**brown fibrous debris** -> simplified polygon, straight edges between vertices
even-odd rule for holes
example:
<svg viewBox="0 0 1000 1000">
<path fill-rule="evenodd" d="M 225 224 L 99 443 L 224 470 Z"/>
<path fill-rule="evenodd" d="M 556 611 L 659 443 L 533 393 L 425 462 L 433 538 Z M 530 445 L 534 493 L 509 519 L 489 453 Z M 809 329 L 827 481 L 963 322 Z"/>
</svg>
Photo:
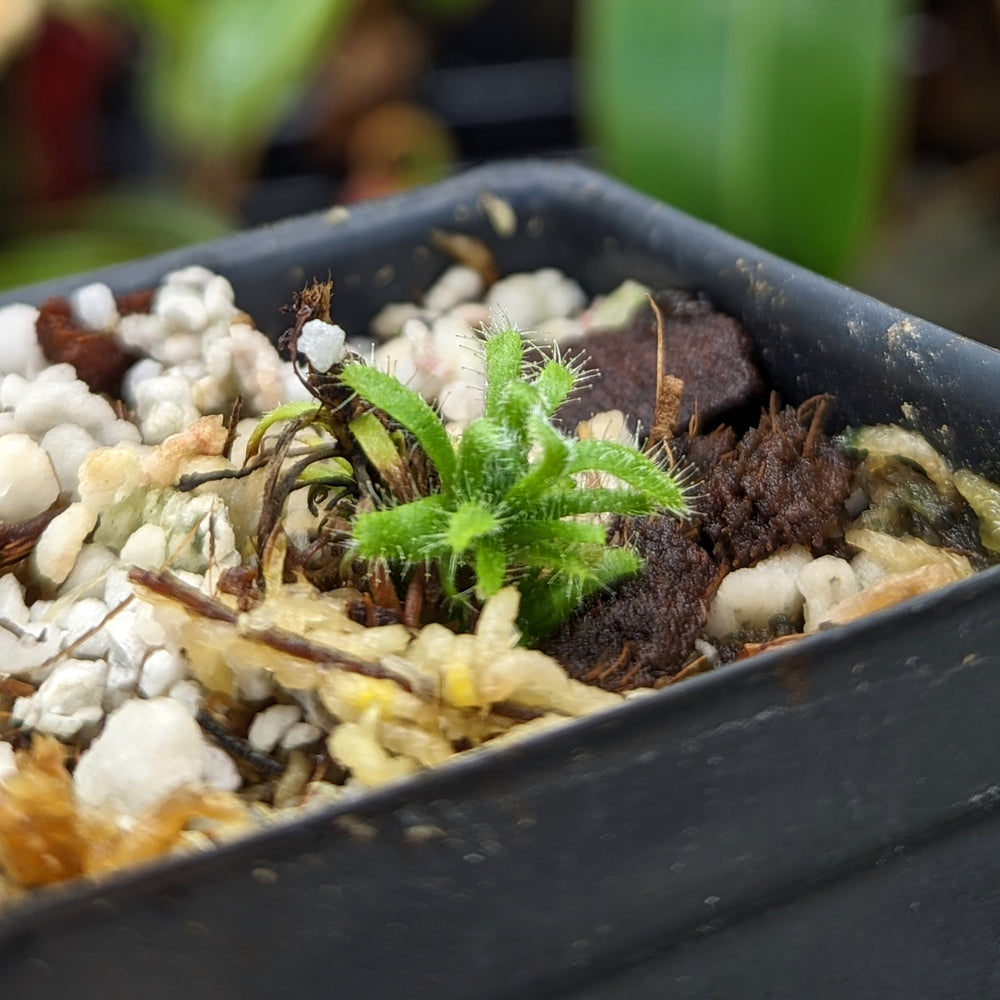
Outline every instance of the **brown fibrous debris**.
<svg viewBox="0 0 1000 1000">
<path fill-rule="evenodd" d="M 747 567 L 786 546 L 801 544 L 815 554 L 844 552 L 842 536 L 847 517 L 844 505 L 853 488 L 854 463 L 841 448 L 822 433 L 822 424 L 830 406 L 822 400 L 813 400 L 799 408 L 780 409 L 775 396 L 756 427 L 750 429 L 732 450 L 704 469 L 699 508 L 701 526 L 710 541 L 715 560 L 727 568 Z"/>
<path fill-rule="evenodd" d="M 75 797 L 72 779 L 65 763 L 66 749 L 51 737 L 35 736 L 29 750 L 18 753 L 18 772 L 6 779 L 0 798 L 0 866 L 13 882 L 24 889 L 53 884 L 81 875 L 96 875 L 157 857 L 176 846 L 182 834 L 194 820 L 215 819 L 223 822 L 244 823 L 244 809 L 232 795 L 211 791 L 181 790 L 135 820 L 127 829 L 105 815 L 81 805 Z"/>
</svg>

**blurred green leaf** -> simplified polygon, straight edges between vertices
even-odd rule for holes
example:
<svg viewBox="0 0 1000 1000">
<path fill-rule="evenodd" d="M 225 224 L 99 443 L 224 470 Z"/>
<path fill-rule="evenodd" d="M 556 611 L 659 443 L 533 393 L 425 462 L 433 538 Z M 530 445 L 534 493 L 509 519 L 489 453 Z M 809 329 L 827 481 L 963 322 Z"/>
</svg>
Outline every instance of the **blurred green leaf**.
<svg viewBox="0 0 1000 1000">
<path fill-rule="evenodd" d="M 901 13 L 909 6 L 905 0 L 617 0 L 582 0 L 580 32 L 585 122 L 606 166 L 628 182 L 782 254 L 826 272 L 837 272 L 855 248 L 876 207 L 886 167 L 900 131 L 897 115 L 900 82 L 897 68 Z"/>
<path fill-rule="evenodd" d="M 261 144 L 294 99 L 354 7 L 357 0 L 297 0 L 285 4 L 274 0 L 208 0 L 180 5 L 158 0 L 131 0 L 137 9 L 150 19 L 150 54 L 147 83 L 156 120 L 171 141 L 187 149 L 228 158 Z"/>
<path fill-rule="evenodd" d="M 60 211 L 59 217 L 33 231 L 6 241 L 0 246 L 0 288 L 7 288 L 83 271 L 214 238 L 233 230 L 233 221 L 216 210 L 186 199 L 175 192 L 117 192 L 92 198 Z"/>
</svg>

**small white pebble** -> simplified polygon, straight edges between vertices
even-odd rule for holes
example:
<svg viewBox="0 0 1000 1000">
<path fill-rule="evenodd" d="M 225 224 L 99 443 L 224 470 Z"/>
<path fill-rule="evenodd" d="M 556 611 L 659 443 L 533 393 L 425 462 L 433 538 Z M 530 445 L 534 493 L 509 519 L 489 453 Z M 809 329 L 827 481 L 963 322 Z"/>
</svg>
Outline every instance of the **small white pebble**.
<svg viewBox="0 0 1000 1000">
<path fill-rule="evenodd" d="M 159 377 L 163 374 L 163 364 L 150 358 L 144 358 L 129 368 L 122 380 L 122 397 L 134 409 L 137 405 L 137 387 L 146 380 Z"/>
<path fill-rule="evenodd" d="M 508 276 L 495 283 L 486 293 L 485 300 L 491 311 L 506 317 L 513 325 L 522 330 L 533 330 L 541 323 L 552 318 L 571 316 L 583 308 L 587 298 L 579 285 L 554 268 L 544 268 L 532 273 L 516 273 Z"/>
<path fill-rule="evenodd" d="M 203 766 L 201 778 L 202 783 L 210 788 L 225 791 L 236 791 L 242 786 L 242 779 L 235 763 L 229 755 L 221 748 L 210 743 L 206 740 L 203 745 Z"/>
<path fill-rule="evenodd" d="M 48 430 L 61 424 L 75 424 L 96 437 L 104 426 L 118 419 L 107 400 L 90 392 L 85 383 L 75 379 L 74 370 L 69 366 L 58 365 L 48 369 L 47 374 L 66 367 L 74 374 L 73 378 L 44 381 L 41 377 L 31 384 L 21 397 L 14 409 L 15 420 L 19 429 L 37 439 L 41 438 Z"/>
<path fill-rule="evenodd" d="M 314 318 L 303 325 L 296 347 L 298 351 L 306 356 L 314 369 L 319 372 L 326 372 L 343 360 L 346 354 L 345 345 L 345 331 L 339 326 Z"/>
<path fill-rule="evenodd" d="M 168 697 L 180 704 L 189 715 L 193 719 L 201 708 L 204 700 L 204 695 L 200 686 L 195 680 L 186 679 L 175 684 L 169 689 Z"/>
<path fill-rule="evenodd" d="M 159 289 L 154 300 L 153 313 L 171 330 L 186 332 L 200 333 L 208 323 L 208 315 L 203 301 L 199 293 L 177 285 L 167 284 Z"/>
<path fill-rule="evenodd" d="M 17 767 L 15 751 L 12 745 L 6 742 L 0 742 L 0 784 L 3 784 L 9 778 L 16 774 L 18 769 Z"/>
<path fill-rule="evenodd" d="M 723 579 L 711 604 L 705 628 L 706 634 L 714 638 L 723 638 L 745 627 L 765 627 L 777 616 L 781 615 L 795 621 L 801 613 L 803 598 L 796 582 L 800 571 L 812 558 L 802 546 L 792 546 L 773 555 L 752 567 L 735 570 Z"/>
<path fill-rule="evenodd" d="M 244 396 L 246 412 L 267 412 L 286 400 L 284 389 L 286 365 L 273 344 L 264 334 L 245 323 L 235 323 L 230 327 L 228 340 L 231 345 L 233 374 L 236 380 L 238 392 Z"/>
<path fill-rule="evenodd" d="M 419 319 L 423 317 L 424 311 L 414 303 L 388 303 L 370 320 L 369 329 L 371 335 L 383 341 L 396 336 L 401 332 L 406 321 L 415 318 Z"/>
<path fill-rule="evenodd" d="M 425 294 L 423 303 L 427 310 L 433 313 L 445 313 L 461 303 L 472 301 L 481 297 L 484 289 L 483 279 L 477 271 L 465 265 L 456 265 L 447 269 Z"/>
<path fill-rule="evenodd" d="M 70 363 L 60 363 L 48 366 L 39 372 L 33 383 L 35 385 L 48 385 L 78 382 L 76 370 Z"/>
<path fill-rule="evenodd" d="M 124 346 L 142 351 L 149 351 L 155 349 L 163 340 L 166 334 L 165 326 L 158 316 L 139 312 L 122 317 L 119 323 L 117 335 L 119 340 Z M 139 365 L 146 364 L 148 359 L 136 363 Z"/>
<path fill-rule="evenodd" d="M 31 563 L 34 570 L 42 580 L 57 586 L 63 583 L 71 572 L 82 549 L 85 540 L 96 524 L 97 514 L 82 503 L 78 502 L 72 504 L 53 519 L 46 527 L 37 541 L 31 557 Z"/>
<path fill-rule="evenodd" d="M 40 443 L 50 457 L 62 491 L 78 496 L 78 482 L 79 468 L 83 460 L 97 445 L 93 436 L 80 426 L 70 423 L 62 423 L 48 430 L 41 439 Z"/>
<path fill-rule="evenodd" d="M 128 578 L 128 570 L 120 565 L 113 565 L 107 572 L 102 596 L 105 603 L 110 609 L 116 607 L 133 596 L 134 592 L 132 585 Z"/>
<path fill-rule="evenodd" d="M 23 396 L 30 384 L 26 378 L 17 372 L 13 372 L 0 378 L 0 409 L 13 409 Z"/>
<path fill-rule="evenodd" d="M 117 327 L 119 315 L 113 292 L 105 283 L 95 282 L 78 288 L 71 294 L 69 299 L 73 317 L 80 325 L 89 330 L 111 332 Z"/>
<path fill-rule="evenodd" d="M 117 419 L 112 422 L 102 425 L 98 432 L 98 443 L 103 446 L 114 447 L 120 444 L 139 445 L 142 440 L 141 432 L 137 426 L 129 420 L 123 419 Z"/>
<path fill-rule="evenodd" d="M 825 618 L 832 607 L 858 592 L 858 583 L 850 564 L 846 560 L 830 555 L 824 555 L 803 566 L 798 575 L 797 583 L 804 600 L 804 632 L 814 632 Z"/>
<path fill-rule="evenodd" d="M 68 659 L 56 665 L 50 675 L 31 697 L 17 699 L 12 710 L 13 718 L 28 728 L 49 734 L 64 740 L 73 738 L 82 730 L 99 722 L 104 715 L 101 706 L 107 675 L 107 664 L 101 660 Z"/>
<path fill-rule="evenodd" d="M 103 731 L 81 757 L 74 774 L 74 784 L 78 798 L 86 805 L 114 814 L 134 816 L 160 803 L 173 792 L 185 786 L 199 784 L 204 766 L 203 738 L 200 729 L 185 707 L 171 698 L 155 698 L 148 700 L 135 699 L 127 701 L 108 717 Z"/>
<path fill-rule="evenodd" d="M 114 552 L 105 546 L 95 543 L 87 543 L 82 547 L 75 564 L 59 591 L 60 597 L 72 593 L 77 600 L 86 597 L 103 597 L 105 590 L 105 576 L 110 569 L 118 565 L 118 558 Z"/>
<path fill-rule="evenodd" d="M 281 747 L 288 750 L 301 749 L 314 743 L 325 733 L 320 727 L 304 721 L 297 723 L 290 727 L 281 739 Z"/>
<path fill-rule="evenodd" d="M 166 695 L 174 685 L 183 680 L 187 671 L 186 663 L 179 653 L 163 648 L 151 650 L 143 663 L 139 684 L 139 691 L 144 699 Z"/>
<path fill-rule="evenodd" d="M 211 322 L 228 323 L 231 319 L 235 312 L 234 299 L 234 292 L 230 283 L 224 276 L 213 274 L 203 285 L 202 297 L 207 315 Z"/>
<path fill-rule="evenodd" d="M 254 749 L 267 753 L 271 752 L 291 727 L 300 721 L 302 714 L 299 705 L 275 704 L 258 713 L 251 722 L 248 733 L 248 741 Z"/>
<path fill-rule="evenodd" d="M 79 492 L 82 503 L 95 514 L 100 514 L 132 493 L 139 486 L 140 470 L 140 460 L 135 451 L 125 446 L 97 448 L 82 461 L 79 471 Z"/>
<path fill-rule="evenodd" d="M 24 304 L 13 304 L 0 309 L 0 373 L 15 373 L 31 380 L 46 366 L 46 359 L 37 341 L 35 325 L 39 312 L 36 307 Z"/>
<path fill-rule="evenodd" d="M 26 434 L 16 433 L 0 437 L 0 522 L 19 522 L 45 512 L 59 496 L 60 486 L 48 454 Z"/>
<path fill-rule="evenodd" d="M 11 572 L 0 576 L 0 617 L 22 627 L 28 624 L 30 620 L 28 608 L 24 600 L 23 586 Z"/>
<path fill-rule="evenodd" d="M 86 598 L 73 604 L 62 614 L 57 617 L 55 624 L 64 630 L 62 645 L 64 649 L 103 621 L 107 614 L 108 609 L 104 602 L 96 598 Z M 106 659 L 109 644 L 109 636 L 104 628 L 73 649 L 73 657 L 80 659 Z"/>
<path fill-rule="evenodd" d="M 123 563 L 149 569 L 155 569 L 163 566 L 167 558 L 167 533 L 160 525 L 148 523 L 139 527 L 129 538 L 121 549 L 120 557 Z"/>
</svg>

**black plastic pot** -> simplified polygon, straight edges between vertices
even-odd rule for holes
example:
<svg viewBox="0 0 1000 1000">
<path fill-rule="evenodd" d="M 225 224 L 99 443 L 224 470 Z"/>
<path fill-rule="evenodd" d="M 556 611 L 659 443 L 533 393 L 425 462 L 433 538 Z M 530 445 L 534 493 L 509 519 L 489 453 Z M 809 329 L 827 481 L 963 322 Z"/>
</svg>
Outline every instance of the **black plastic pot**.
<svg viewBox="0 0 1000 1000">
<path fill-rule="evenodd" d="M 449 766 L 203 857 L 174 861 L 91 888 L 80 886 L 35 898 L 0 917 L 0 988 L 6 996 L 124 995 L 201 998 L 296 996 L 445 998 L 554 997 L 987 997 L 1000 993 L 1000 791 L 997 569 L 846 627 L 831 630 L 501 750 L 474 753 Z M 178 264 L 201 262 L 230 276 L 241 302 L 266 328 L 285 325 L 276 308 L 307 278 L 333 274 L 337 320 L 356 328 L 385 300 L 413 297 L 446 265 L 427 239 L 435 226 L 486 237 L 505 271 L 551 264 L 566 269 L 595 293 L 625 278 L 704 290 L 749 328 L 771 381 L 792 402 L 821 390 L 836 393 L 844 422 L 904 420 L 926 432 L 959 462 L 1000 479 L 1000 355 L 779 260 L 580 167 L 529 163 L 486 168 L 431 189 L 357 209 L 335 226 L 320 214 L 101 273 L 119 291 L 147 286 Z M 520 223 L 513 239 L 494 235 L 478 198 L 484 190 L 510 201 Z M 38 299 L 80 284 L 80 277 L 6 295 L 2 301 Z"/>
</svg>

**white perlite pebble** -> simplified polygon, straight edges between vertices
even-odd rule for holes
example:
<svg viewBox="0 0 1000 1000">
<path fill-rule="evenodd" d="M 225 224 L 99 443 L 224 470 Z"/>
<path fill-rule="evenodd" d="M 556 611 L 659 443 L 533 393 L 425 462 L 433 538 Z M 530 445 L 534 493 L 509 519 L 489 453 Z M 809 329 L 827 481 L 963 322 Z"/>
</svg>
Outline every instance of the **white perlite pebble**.
<svg viewBox="0 0 1000 1000">
<path fill-rule="evenodd" d="M 35 325 L 39 312 L 37 308 L 23 304 L 13 304 L 0 309 L 0 373 L 14 373 L 29 379 L 33 378 L 46 366 L 46 359 L 37 341 Z"/>
<path fill-rule="evenodd" d="M 463 303 L 481 298 L 485 283 L 479 273 L 472 268 L 464 265 L 456 265 L 447 269 L 438 280 L 426 293 L 423 302 L 428 311 L 435 313 L 444 313 Z"/>
<path fill-rule="evenodd" d="M 81 464 L 79 472 L 79 491 L 82 503 L 90 510 L 97 514 L 103 513 L 108 508 L 124 499 L 138 487 L 140 476 L 140 460 L 135 451 L 124 445 L 112 448 L 99 448 L 90 453 Z"/>
<path fill-rule="evenodd" d="M 858 583 L 850 564 L 846 560 L 830 555 L 826 555 L 811 561 L 800 570 L 797 580 L 798 587 L 804 598 L 804 632 L 814 632 L 824 620 L 832 607 L 858 592 Z"/>
<path fill-rule="evenodd" d="M 135 386 L 136 406 L 137 415 L 140 421 L 143 439 L 149 444 L 160 444 L 168 437 L 184 430 L 201 415 L 193 403 L 190 383 L 180 376 L 165 375 L 143 380 Z"/>
<path fill-rule="evenodd" d="M 203 769 L 201 777 L 202 783 L 208 787 L 224 791 L 236 791 L 242 786 L 242 779 L 235 763 L 224 750 L 205 741 L 203 745 Z"/>
<path fill-rule="evenodd" d="M 0 577 L 0 617 L 21 627 L 26 626 L 30 620 L 28 608 L 24 600 L 23 588 L 14 575 L 9 573 Z"/>
<path fill-rule="evenodd" d="M 123 563 L 149 569 L 155 569 L 163 566 L 167 558 L 167 533 L 161 526 L 153 524 L 143 524 L 128 539 L 121 550 L 120 556 Z"/>
<path fill-rule="evenodd" d="M 0 437 L 0 521 L 19 522 L 40 514 L 49 508 L 59 495 L 59 483 L 47 453 L 26 434 L 16 433 Z"/>
<path fill-rule="evenodd" d="M 777 553 L 752 567 L 736 570 L 724 578 L 711 605 L 705 630 L 710 637 L 723 638 L 742 628 L 766 627 L 776 616 L 783 615 L 794 622 L 801 613 L 803 598 L 797 584 L 799 572 L 812 558 L 803 546 L 794 546 Z"/>
<path fill-rule="evenodd" d="M 174 684 L 168 692 L 168 697 L 180 705 L 189 716 L 193 719 L 201 708 L 204 698 L 202 690 L 197 681 L 186 679 Z"/>
<path fill-rule="evenodd" d="M 85 457 L 97 447 L 97 440 L 83 428 L 75 424 L 65 423 L 57 425 L 46 432 L 40 442 L 43 449 L 48 453 L 62 491 L 78 496 L 78 486 L 79 468 Z"/>
<path fill-rule="evenodd" d="M 17 773 L 16 755 L 12 744 L 5 742 L 0 742 L 0 784 L 2 784 L 9 778 Z"/>
<path fill-rule="evenodd" d="M 0 408 L 7 410 L 13 409 L 21 399 L 30 384 L 23 376 L 15 372 L 3 376 L 0 380 Z"/>
<path fill-rule="evenodd" d="M 151 650 L 143 663 L 139 684 L 139 692 L 145 699 L 166 695 L 174 685 L 183 680 L 187 672 L 187 666 L 180 654 L 164 648 Z"/>
<path fill-rule="evenodd" d="M 112 550 L 100 544 L 90 543 L 84 545 L 79 554 L 75 564 L 59 591 L 60 596 L 73 595 L 74 600 L 89 597 L 103 598 L 106 582 L 106 573 L 118 564 L 118 557 Z"/>
<path fill-rule="evenodd" d="M 307 357 L 313 368 L 320 372 L 328 372 L 333 365 L 340 363 L 346 355 L 345 344 L 345 332 L 339 325 L 331 324 L 318 319 L 313 319 L 304 324 L 295 348 Z"/>
<path fill-rule="evenodd" d="M 503 315 L 520 330 L 532 330 L 545 321 L 553 318 L 570 316 L 582 309 L 586 302 L 586 297 L 581 287 L 554 268 L 546 268 L 530 273 L 516 273 L 502 279 L 494 284 L 486 294 L 485 300 L 491 311 Z"/>
<path fill-rule="evenodd" d="M 34 570 L 42 579 L 54 585 L 62 584 L 70 574 L 82 549 L 86 537 L 94 528 L 97 518 L 96 513 L 81 503 L 74 503 L 54 518 L 44 530 L 36 543 L 31 559 Z"/>
<path fill-rule="evenodd" d="M 96 282 L 76 289 L 70 296 L 70 303 L 74 319 L 82 326 L 90 330 L 111 332 L 117 327 L 119 316 L 113 292 L 105 283 Z"/>
<path fill-rule="evenodd" d="M 288 750 L 304 748 L 317 741 L 325 733 L 320 727 L 307 722 L 299 722 L 289 728 L 281 739 L 281 747 Z"/>
<path fill-rule="evenodd" d="M 82 803 L 110 813 L 133 817 L 157 805 L 173 792 L 185 786 L 199 784 L 204 766 L 204 743 L 200 729 L 186 708 L 172 698 L 157 698 L 149 700 L 129 700 L 108 717 L 103 731 L 81 758 L 74 774 L 76 794 Z"/>
<path fill-rule="evenodd" d="M 69 606 L 66 611 L 57 618 L 55 624 L 64 630 L 62 645 L 66 648 L 104 620 L 108 610 L 104 602 L 96 598 L 86 598 Z M 102 629 L 73 649 L 73 655 L 80 659 L 106 658 L 109 645 L 109 638 L 106 629 Z"/>
<path fill-rule="evenodd" d="M 85 383 L 75 378 L 75 371 L 70 365 L 57 365 L 45 370 L 25 391 L 13 411 L 18 429 L 39 440 L 50 429 L 61 424 L 73 424 L 82 428 L 95 437 L 107 426 L 118 420 L 109 402 L 102 397 L 91 393 Z M 69 373 L 69 378 L 61 377 L 65 372 Z"/>
<path fill-rule="evenodd" d="M 58 665 L 32 696 L 17 699 L 12 710 L 13 718 L 27 728 L 52 735 L 61 740 L 71 739 L 86 727 L 96 725 L 103 716 L 102 702 L 107 676 L 107 664 L 102 660 L 67 659 Z"/>
<path fill-rule="evenodd" d="M 254 749 L 267 753 L 271 752 L 289 729 L 301 719 L 301 709 L 296 705 L 275 704 L 255 715 L 248 732 L 248 741 Z"/>
</svg>

